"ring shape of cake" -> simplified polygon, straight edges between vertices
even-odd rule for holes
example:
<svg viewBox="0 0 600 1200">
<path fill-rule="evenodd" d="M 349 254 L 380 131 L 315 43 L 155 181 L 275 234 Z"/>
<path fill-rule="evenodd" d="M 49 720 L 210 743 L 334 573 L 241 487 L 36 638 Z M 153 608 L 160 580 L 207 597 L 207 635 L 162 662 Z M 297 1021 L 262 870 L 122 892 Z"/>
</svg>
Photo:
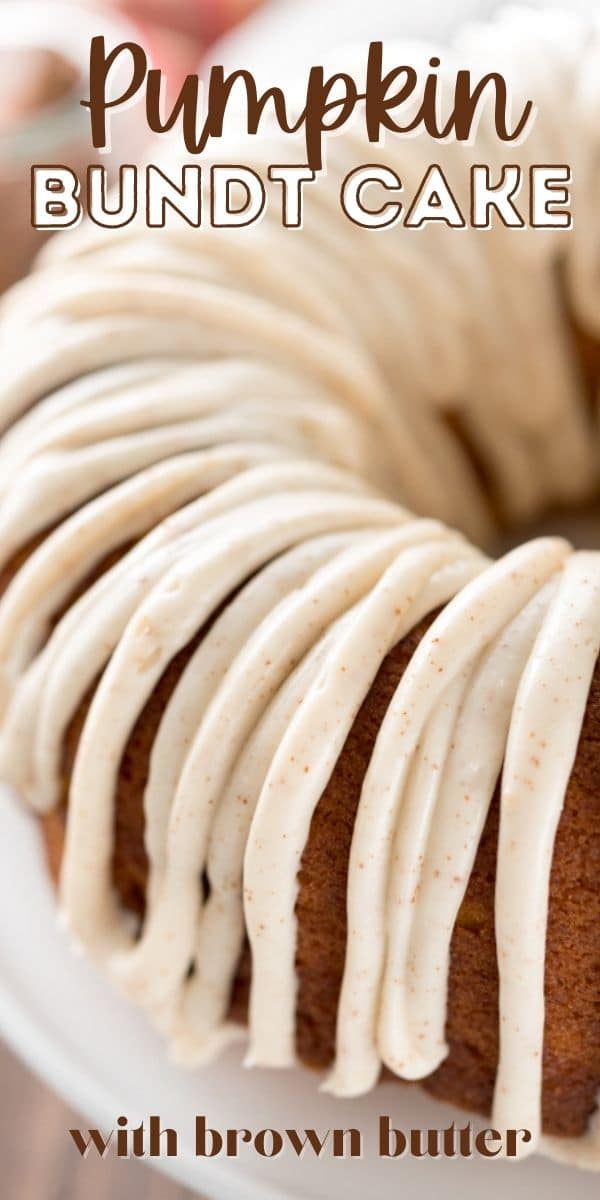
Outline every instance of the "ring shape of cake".
<svg viewBox="0 0 600 1200">
<path fill-rule="evenodd" d="M 312 212 L 302 231 L 281 230 L 269 216 L 253 230 L 78 231 L 53 241 L 34 272 L 3 303 L 0 474 L 0 774 L 40 816 L 69 931 L 165 1035 L 182 1064 L 200 1064 L 247 1027 L 247 1063 L 281 1068 L 300 1060 L 326 1070 L 323 1086 L 340 1097 L 362 1094 L 386 1071 L 532 1135 L 526 1151 L 541 1147 L 564 1161 L 600 1167 L 600 666 L 600 557 L 552 536 L 528 541 L 496 560 L 476 548 L 552 509 L 593 499 L 600 489 L 600 24 L 514 11 L 458 37 L 455 57 L 506 63 L 516 96 L 533 92 L 540 112 L 519 161 L 575 163 L 575 230 L 567 235 L 436 230 L 374 236 L 341 218 L 335 204 L 340 181 L 357 161 L 385 159 L 407 180 L 420 174 L 428 147 L 419 137 L 367 147 L 355 128 L 329 141 L 327 179 L 311 194 Z M 475 145 L 441 144 L 439 158 L 459 192 L 465 164 L 502 153 L 483 122 Z M 276 134 L 253 152 L 257 164 L 283 160 Z"/>
</svg>

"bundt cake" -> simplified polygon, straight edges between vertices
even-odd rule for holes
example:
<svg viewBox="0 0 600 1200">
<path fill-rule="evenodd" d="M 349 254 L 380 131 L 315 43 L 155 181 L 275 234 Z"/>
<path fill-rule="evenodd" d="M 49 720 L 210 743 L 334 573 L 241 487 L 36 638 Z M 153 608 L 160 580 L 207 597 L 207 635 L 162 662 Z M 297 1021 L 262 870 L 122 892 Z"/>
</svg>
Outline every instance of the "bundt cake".
<svg viewBox="0 0 600 1200">
<path fill-rule="evenodd" d="M 349 164 L 366 160 L 357 129 L 330 140 L 327 177 L 314 190 L 303 231 L 282 231 L 271 218 L 243 231 L 80 230 L 53 241 L 34 274 L 7 297 L 3 311 L 0 472 L 0 765 L 2 777 L 40 814 L 68 928 L 166 1035 L 181 1062 L 198 1064 L 248 1024 L 248 1063 L 283 1067 L 299 1060 L 328 1070 L 324 1087 L 341 1096 L 373 1088 L 383 1069 L 492 1118 L 495 1127 L 530 1129 L 532 1142 L 569 1161 L 600 1167 L 600 552 L 574 551 L 562 538 L 538 537 L 493 560 L 469 544 L 468 535 L 493 550 L 495 536 L 549 511 L 599 494 L 600 250 L 599 100 L 600 28 L 559 16 L 511 15 L 461 37 L 456 54 L 513 61 L 518 102 L 520 56 L 527 54 L 527 87 L 540 108 L 529 141 L 513 151 L 521 161 L 575 161 L 573 186 L 577 228 L 570 234 L 425 230 L 372 235 L 343 220 L 332 201 Z M 428 151 L 423 139 L 391 139 L 366 151 L 411 177 Z M 476 154 L 501 155 L 482 121 L 476 144 L 436 147 L 450 177 Z M 287 146 L 253 149 L 256 161 L 279 161 Z"/>
</svg>

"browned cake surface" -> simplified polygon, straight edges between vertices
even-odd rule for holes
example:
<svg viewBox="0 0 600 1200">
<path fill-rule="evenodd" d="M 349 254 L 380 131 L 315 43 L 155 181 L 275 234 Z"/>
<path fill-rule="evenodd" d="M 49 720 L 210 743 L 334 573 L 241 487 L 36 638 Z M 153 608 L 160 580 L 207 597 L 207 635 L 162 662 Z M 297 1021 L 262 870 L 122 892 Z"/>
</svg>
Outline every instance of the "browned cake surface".
<svg viewBox="0 0 600 1200">
<path fill-rule="evenodd" d="M 600 1086 L 600 829 L 600 664 L 596 669 L 580 741 L 557 838 L 551 878 L 551 899 L 547 945 L 543 1109 L 544 1128 L 554 1134 L 577 1135 L 583 1132 Z M 338 996 L 343 969 L 346 932 L 346 880 L 351 837 L 362 781 L 384 712 L 425 627 L 425 622 L 394 649 L 384 662 L 359 713 L 331 779 L 315 813 L 299 876 L 297 968 L 298 979 L 297 1042 L 300 1059 L 310 1065 L 323 1068 L 332 1061 Z M 441 1068 L 425 1082 L 430 1092 L 476 1111 L 489 1112 L 498 1054 L 498 985 L 494 933 L 494 890 L 498 805 L 495 796 L 453 938 L 447 1028 L 450 1053 Z M 126 907 L 143 913 L 147 866 L 143 843 L 142 799 L 152 744 L 164 707 L 190 653 L 189 647 L 172 663 L 135 726 L 121 764 L 116 803 L 114 870 L 115 885 Z M 236 1019 L 245 1021 L 251 967 L 247 949 L 240 963 L 230 1010 Z M 62 850 L 64 808 L 44 822 L 52 870 L 57 874 Z M 86 705 L 82 705 L 70 728 L 65 748 L 65 794 Z"/>
<path fill-rule="evenodd" d="M 583 1133 L 600 1086 L 600 664 L 596 668 L 576 759 L 555 844 L 547 941 L 543 1108 L 544 1129 L 552 1134 L 575 1135 Z M 299 876 L 297 968 L 298 981 L 297 1040 L 300 1059 L 315 1067 L 327 1067 L 333 1056 L 337 1005 L 345 954 L 347 867 L 354 820 L 364 774 L 386 707 L 428 622 L 407 636 L 386 658 L 359 713 L 331 779 L 315 813 Z M 441 1068 L 424 1084 L 432 1093 L 476 1111 L 489 1112 L 498 1055 L 498 983 L 494 930 L 494 891 L 499 797 L 495 795 L 453 937 L 447 1026 L 448 1056 Z M 166 703 L 197 640 L 171 664 L 133 729 L 121 765 L 116 796 L 114 870 L 115 886 L 125 906 L 141 915 L 144 911 L 147 863 L 143 842 L 143 795 L 152 745 Z M 45 833 L 53 875 L 58 876 L 63 845 L 65 804 L 75 751 L 90 697 L 86 698 L 73 720 L 64 747 L 64 807 L 45 819 Z M 590 404 L 595 403 L 600 376 L 600 343 L 577 326 L 569 312 L 564 313 Z M 230 1003 L 234 1019 L 246 1020 L 251 964 L 247 947 L 239 965 Z M 494 510 L 493 483 L 461 418 L 455 415 L 448 418 L 490 496 Z M 43 534 L 18 553 L 0 576 L 0 593 L 36 546 Z M 69 599 L 65 607 L 123 552 L 124 547 L 103 561 Z"/>
<path fill-rule="evenodd" d="M 597 395 L 598 382 L 600 378 L 600 341 L 572 321 L 569 322 L 574 342 L 576 356 L 591 404 L 595 406 Z"/>
<path fill-rule="evenodd" d="M 583 1131 L 600 1085 L 600 888 L 600 670 L 597 666 L 554 853 L 547 946 L 543 1113 L 546 1130 L 571 1136 Z M 400 644 L 384 663 L 350 735 L 343 754 L 315 814 L 302 865 L 298 903 L 299 933 L 297 964 L 299 977 L 298 1040 L 301 1056 L 317 1066 L 332 1060 L 337 999 L 343 967 L 346 926 L 345 898 L 347 863 L 360 786 L 383 714 L 419 637 L 417 632 Z M 450 1052 L 443 1065 L 425 1084 L 436 1095 L 482 1112 L 489 1112 L 498 1055 L 498 984 L 494 931 L 494 890 L 499 798 L 495 795 L 452 942 L 447 1035 Z"/>
</svg>

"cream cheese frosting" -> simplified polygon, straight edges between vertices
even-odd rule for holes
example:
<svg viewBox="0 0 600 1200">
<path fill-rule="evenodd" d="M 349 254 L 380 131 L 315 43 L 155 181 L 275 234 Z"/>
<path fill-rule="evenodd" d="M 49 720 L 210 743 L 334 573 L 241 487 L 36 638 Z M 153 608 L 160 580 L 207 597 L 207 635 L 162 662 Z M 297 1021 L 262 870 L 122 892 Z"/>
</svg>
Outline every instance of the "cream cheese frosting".
<svg viewBox="0 0 600 1200">
<path fill-rule="evenodd" d="M 356 129 L 330 141 L 327 173 L 302 232 L 281 231 L 268 216 L 255 231 L 79 231 L 50 245 L 34 274 L 3 301 L 0 473 L 0 567 L 18 566 L 0 602 L 0 773 L 40 813 L 61 802 L 63 745 L 70 721 L 92 690 L 70 785 L 60 904 L 70 931 L 165 1033 L 181 1062 L 200 1063 L 238 1032 L 227 1021 L 229 994 L 246 930 L 253 955 L 247 1062 L 276 1067 L 294 1063 L 297 874 L 313 814 L 380 665 L 396 643 L 438 608 L 387 709 L 361 791 L 348 873 L 348 934 L 333 1067 L 324 1087 L 340 1096 L 356 1095 L 375 1085 L 383 1064 L 404 1079 L 423 1079 L 443 1061 L 451 936 L 499 774 L 502 780 L 496 888 L 496 933 L 500 987 L 500 1054 L 492 1118 L 495 1126 L 530 1128 L 533 1148 L 600 1168 L 598 1121 L 583 1140 L 544 1139 L 541 1128 L 545 940 L 552 850 L 600 645 L 600 553 L 576 552 L 560 538 L 538 538 L 493 562 L 451 526 L 489 545 L 497 511 L 506 525 L 594 493 L 600 481 L 599 406 L 589 406 L 567 336 L 562 288 L 592 335 L 600 334 L 599 126 L 590 116 L 600 58 L 600 25 L 513 15 L 460 37 L 456 53 L 512 60 L 531 35 L 545 45 L 526 81 L 543 111 L 523 152 L 532 161 L 577 160 L 577 232 L 568 237 L 422 230 L 417 236 L 370 235 L 340 218 L 333 202 L 342 177 L 367 151 Z M 132 730 L 167 666 L 202 633 L 161 716 L 143 800 L 149 873 L 146 917 L 139 931 L 117 903 L 112 884 L 115 795 L 120 763 Z M 425 162 L 425 143 L 390 138 L 367 156 L 396 165 L 408 183 Z M 498 150 L 483 123 L 475 146 L 439 147 L 450 178 L 481 152 L 496 162 Z M 259 165 L 282 158 L 269 143 L 252 151 Z M 565 148 L 563 124 L 578 131 L 577 145 Z"/>
</svg>

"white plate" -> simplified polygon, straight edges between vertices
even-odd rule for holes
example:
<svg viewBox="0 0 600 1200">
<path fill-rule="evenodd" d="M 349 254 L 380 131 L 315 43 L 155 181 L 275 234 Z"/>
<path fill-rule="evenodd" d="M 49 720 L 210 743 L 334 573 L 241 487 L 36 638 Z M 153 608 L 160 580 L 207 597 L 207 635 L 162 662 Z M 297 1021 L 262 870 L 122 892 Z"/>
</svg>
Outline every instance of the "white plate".
<svg viewBox="0 0 600 1200">
<path fill-rule="evenodd" d="M 504 1200 L 510 1188 L 511 1200 L 528 1200 L 533 1193 L 558 1200 L 571 1188 L 580 1200 L 598 1200 L 598 1178 L 537 1159 L 516 1165 L 481 1159 L 379 1159 L 375 1135 L 379 1114 L 389 1114 L 398 1128 L 445 1128 L 454 1117 L 463 1126 L 467 1117 L 426 1097 L 416 1088 L 391 1083 L 380 1086 L 368 1097 L 345 1103 L 318 1093 L 318 1076 L 302 1070 L 281 1072 L 247 1071 L 241 1067 L 241 1049 L 231 1051 L 211 1068 L 188 1073 L 168 1063 L 162 1042 L 148 1029 L 143 1018 L 118 995 L 88 961 L 74 954 L 57 924 L 55 899 L 48 877 L 36 823 L 3 791 L 0 795 L 1 828 L 0 911 L 5 915 L 0 932 L 0 1030 L 19 1055 L 74 1108 L 103 1130 L 114 1128 L 118 1115 L 125 1114 L 132 1125 L 154 1113 L 179 1132 L 179 1157 L 152 1161 L 186 1185 L 219 1200 L 312 1200 L 319 1198 L 409 1197 L 418 1200 L 443 1195 L 445 1200 Z M 220 1130 L 236 1127 L 285 1129 L 359 1127 L 366 1141 L 363 1160 L 294 1158 L 291 1152 L 267 1161 L 248 1148 L 238 1159 L 196 1159 L 193 1151 L 194 1115 L 204 1113 L 209 1124 Z"/>
</svg>

